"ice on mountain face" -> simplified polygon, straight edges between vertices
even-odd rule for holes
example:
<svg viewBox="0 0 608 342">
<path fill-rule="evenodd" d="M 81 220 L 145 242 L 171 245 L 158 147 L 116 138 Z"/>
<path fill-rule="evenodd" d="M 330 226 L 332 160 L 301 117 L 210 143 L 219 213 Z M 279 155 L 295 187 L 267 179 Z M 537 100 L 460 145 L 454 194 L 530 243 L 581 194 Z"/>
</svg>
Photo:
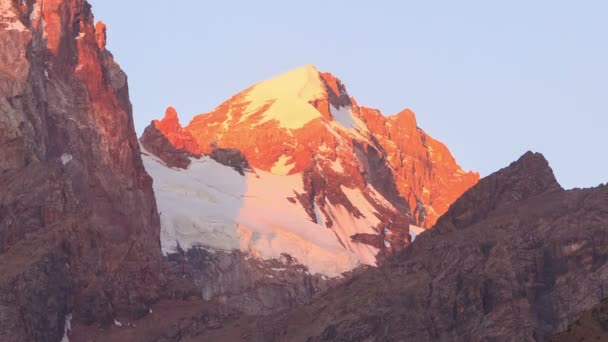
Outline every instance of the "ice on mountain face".
<svg viewBox="0 0 608 342">
<path fill-rule="evenodd" d="M 202 246 L 222 250 L 239 249 L 235 217 L 240 208 L 241 198 L 246 190 L 246 179 L 235 171 L 208 158 L 193 161 L 189 169 L 185 170 L 170 169 L 157 159 L 144 155 L 143 159 L 146 170 L 154 179 L 154 189 L 160 214 L 161 224 L 161 246 L 164 253 L 172 253 L 177 251 L 177 245 L 186 250 L 195 246 Z"/>
<path fill-rule="evenodd" d="M 335 172 L 339 173 L 343 173 L 344 171 L 344 169 L 341 163 L 341 160 L 339 159 L 334 160 L 336 161 L 332 161 L 330 162 L 330 166 Z"/>
<path fill-rule="evenodd" d="M 330 111 L 334 121 L 330 123 L 332 128 L 346 130 L 349 134 L 355 137 L 360 140 L 364 141 L 371 145 L 373 144 L 367 137 L 370 133 L 368 128 L 366 124 L 359 118 L 353 113 L 353 108 L 350 106 L 341 107 L 337 108 L 330 104 Z"/>
<path fill-rule="evenodd" d="M 380 221 L 377 216 L 377 213 L 375 209 L 367 200 L 359 189 L 351 189 L 341 185 L 341 189 L 346 196 L 356 209 L 357 208 L 363 214 L 364 218 L 362 219 L 357 219 L 365 221 L 359 226 L 364 226 L 371 227 L 366 231 L 360 233 L 368 233 L 372 234 L 376 233 L 370 228 L 379 225 Z"/>
<path fill-rule="evenodd" d="M 66 316 L 66 319 L 64 325 L 64 334 L 61 340 L 61 342 L 70 342 L 69 337 L 69 336 L 71 329 L 71 323 L 72 315 L 70 314 Z"/>
<path fill-rule="evenodd" d="M 271 169 L 271 173 L 277 175 L 286 175 L 293 169 L 294 163 L 293 161 L 291 162 L 288 161 L 292 158 L 291 157 L 284 155 L 282 155 L 273 166 Z"/>
<path fill-rule="evenodd" d="M 352 107 L 349 106 L 337 108 L 330 104 L 330 111 L 333 119 L 347 129 L 356 127 L 356 123 L 355 119 L 352 114 Z"/>
<path fill-rule="evenodd" d="M 324 218 L 322 213 L 318 206 L 318 205 L 315 200 L 315 202 L 313 202 L 313 208 L 315 216 L 316 222 L 319 226 L 320 225 L 325 228 L 325 218 Z"/>
<path fill-rule="evenodd" d="M 39 3 L 34 3 L 29 17 L 30 21 L 34 21 L 36 19 L 40 16 L 41 10 L 38 4 Z"/>
<path fill-rule="evenodd" d="M 269 106 L 264 113 L 262 119 L 254 124 L 258 125 L 273 120 L 277 120 L 281 127 L 289 129 L 296 129 L 321 116 L 317 109 L 308 102 L 324 96 L 325 90 L 318 72 L 314 66 L 306 66 L 291 71 L 266 81 L 256 84 L 247 91 L 246 98 L 248 102 L 247 109 L 238 123 L 244 122 L 265 106 Z"/>
<path fill-rule="evenodd" d="M 60 158 L 63 165 L 65 165 L 69 163 L 73 158 L 71 154 L 64 153 Z"/>
<path fill-rule="evenodd" d="M 380 250 L 370 245 L 353 242 L 350 237 L 359 233 L 375 234 L 368 220 L 364 218 L 356 218 L 343 206 L 339 204 L 335 205 L 326 203 L 326 209 L 334 224 L 332 228 L 342 244 L 343 244 L 356 255 L 363 264 L 376 266 L 377 265 L 375 256 Z"/>
<path fill-rule="evenodd" d="M 410 225 L 409 228 L 409 232 L 411 236 L 411 241 L 413 242 L 417 236 L 426 231 L 426 229 L 412 225 Z"/>
<path fill-rule="evenodd" d="M 333 231 L 311 221 L 303 207 L 286 200 L 296 194 L 304 192 L 302 174 L 283 176 L 257 170 L 255 174 L 251 173 L 241 176 L 237 172 L 206 157 L 193 161 L 187 170 L 169 168 L 156 158 L 143 154 L 142 158 L 147 171 L 155 179 L 153 184 L 161 219 L 161 246 L 164 254 L 176 252 L 178 246 L 185 250 L 197 246 L 213 250 L 242 250 L 262 259 L 279 259 L 282 253 L 287 253 L 309 268 L 309 272 L 335 276 L 352 269 L 361 263 L 374 265 L 377 251 L 366 245 L 352 243 L 352 248 L 345 249 L 337 239 Z M 350 227 L 354 219 L 344 208 L 342 215 L 346 226 Z M 345 231 L 343 238 L 350 238 Z"/>
</svg>

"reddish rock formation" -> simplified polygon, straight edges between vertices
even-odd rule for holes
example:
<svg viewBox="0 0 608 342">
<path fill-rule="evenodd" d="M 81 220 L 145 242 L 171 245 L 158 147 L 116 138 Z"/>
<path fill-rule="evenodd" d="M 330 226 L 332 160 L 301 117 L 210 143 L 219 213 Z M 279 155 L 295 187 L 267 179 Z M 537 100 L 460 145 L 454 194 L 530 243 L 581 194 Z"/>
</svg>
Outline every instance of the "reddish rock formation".
<svg viewBox="0 0 608 342">
<path fill-rule="evenodd" d="M 195 154 L 199 153 L 200 148 L 197 143 L 189 132 L 183 129 L 179 121 L 176 110 L 170 106 L 166 111 L 165 116 L 162 120 L 154 120 L 151 125 L 156 128 L 160 132 L 168 139 L 172 146 L 178 149 L 182 149 Z"/>
<path fill-rule="evenodd" d="M 199 150 L 198 145 L 189 133 L 184 131 L 177 117 L 176 110 L 168 107 L 165 116 L 162 120 L 154 120 L 145 130 L 140 140 L 146 150 L 162 160 L 170 167 L 186 168 L 190 165 L 190 161 L 189 157 L 194 156 Z"/>
<path fill-rule="evenodd" d="M 170 108 L 171 116 L 152 124 L 160 131 L 179 149 L 183 148 L 194 154 L 210 152 L 213 144 L 242 151 L 251 166 L 269 172 L 280 160 L 290 167 L 290 175 L 318 168 L 322 174 L 331 174 L 335 184 L 361 188 L 370 183 L 403 213 L 412 215 L 413 224 L 430 228 L 439 216 L 447 210 L 450 204 L 479 179 L 479 174 L 463 171 L 443 144 L 433 139 L 418 127 L 413 112 L 406 110 L 392 117 L 384 117 L 379 111 L 360 106 L 350 97 L 341 81 L 329 73 L 320 73 L 310 65 L 256 85 L 234 96 L 209 113 L 196 116 L 189 125 L 182 129 Z M 329 166 L 338 165 L 344 171 L 337 172 Z M 190 143 L 192 136 L 197 144 Z M 310 119 L 300 119 L 308 115 Z"/>
<path fill-rule="evenodd" d="M 0 4 L 0 152 L 0 295 L 0 341 L 57 341 L 61 339 L 68 315 L 76 322 L 110 324 L 116 315 L 139 317 L 148 312 L 149 304 L 158 296 L 160 260 L 159 221 L 150 178 L 144 170 L 134 129 L 126 77 L 105 47 L 105 26 L 99 23 L 96 30 L 89 4 L 82 0 L 0 1 Z"/>
<path fill-rule="evenodd" d="M 379 111 L 363 107 L 361 111 L 362 118 L 383 148 L 389 165 L 400 176 L 396 178 L 399 191 L 407 200 L 415 222 L 422 227 L 429 227 L 433 226 L 438 217 L 442 215 L 457 198 L 479 180 L 479 175 L 472 172 L 464 172 L 458 165 L 445 145 L 431 137 L 418 127 L 414 113 L 408 109 L 390 117 L 384 117 Z"/>
</svg>

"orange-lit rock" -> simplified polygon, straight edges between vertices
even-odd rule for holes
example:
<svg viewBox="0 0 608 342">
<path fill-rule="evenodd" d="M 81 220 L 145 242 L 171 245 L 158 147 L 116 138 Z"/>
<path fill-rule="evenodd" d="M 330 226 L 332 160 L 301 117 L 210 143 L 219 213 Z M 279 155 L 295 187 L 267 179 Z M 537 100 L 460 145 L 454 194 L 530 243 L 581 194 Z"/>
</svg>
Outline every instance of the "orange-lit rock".
<svg viewBox="0 0 608 342">
<path fill-rule="evenodd" d="M 363 119 L 385 150 L 388 164 L 398 173 L 397 185 L 401 194 L 407 199 L 415 220 L 420 226 L 431 227 L 456 199 L 479 180 L 479 174 L 471 172 L 466 172 L 461 169 L 445 145 L 431 137 L 418 127 L 414 113 L 408 109 L 404 110 L 394 116 L 384 117 L 378 110 L 362 107 L 361 112 Z"/>
<path fill-rule="evenodd" d="M 96 36 L 97 44 L 100 50 L 104 50 L 106 46 L 106 31 L 107 27 L 104 23 L 100 21 L 95 26 L 95 32 Z"/>
<path fill-rule="evenodd" d="M 280 160 L 283 164 L 282 170 L 292 174 L 318 168 L 333 183 L 363 188 L 369 182 L 412 218 L 412 223 L 429 229 L 451 203 L 479 180 L 479 174 L 461 170 L 445 145 L 429 136 L 417 126 L 414 113 L 407 109 L 388 118 L 376 110 L 360 106 L 350 97 L 341 81 L 330 73 L 319 73 L 313 66 L 306 66 L 253 86 L 228 100 L 211 112 L 197 116 L 183 130 L 175 124 L 176 118 L 153 124 L 179 148 L 184 148 L 193 153 L 210 153 L 212 144 L 241 150 L 253 167 L 268 171 L 281 169 Z M 311 106 L 316 114 L 298 127 L 291 127 L 290 120 L 297 121 L 308 115 Z M 182 140 L 192 136 L 199 146 L 185 144 Z M 339 165 L 340 173 L 333 170 L 332 165 Z"/>
</svg>

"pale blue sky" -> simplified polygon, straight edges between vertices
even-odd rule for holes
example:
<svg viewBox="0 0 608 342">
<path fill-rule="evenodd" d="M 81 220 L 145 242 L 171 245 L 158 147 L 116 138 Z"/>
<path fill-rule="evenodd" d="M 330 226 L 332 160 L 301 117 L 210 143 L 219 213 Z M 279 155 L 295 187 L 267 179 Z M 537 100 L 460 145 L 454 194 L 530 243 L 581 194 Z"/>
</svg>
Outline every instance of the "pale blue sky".
<svg viewBox="0 0 608 342">
<path fill-rule="evenodd" d="M 420 127 L 447 144 L 463 167 L 479 171 L 485 175 L 507 165 L 528 150 L 542 152 L 550 162 L 560 183 L 567 188 L 594 186 L 608 181 L 608 1 L 371 1 L 203 1 L 197 0 L 155 1 L 91 0 L 96 19 L 108 23 L 108 46 L 129 76 L 136 126 L 139 134 L 152 119 L 161 117 L 169 104 L 176 107 L 184 125 L 196 114 L 209 111 L 237 92 L 257 82 L 305 64 L 312 64 L 341 78 L 359 104 L 381 109 L 387 115 L 408 107 L 416 112 Z"/>
</svg>

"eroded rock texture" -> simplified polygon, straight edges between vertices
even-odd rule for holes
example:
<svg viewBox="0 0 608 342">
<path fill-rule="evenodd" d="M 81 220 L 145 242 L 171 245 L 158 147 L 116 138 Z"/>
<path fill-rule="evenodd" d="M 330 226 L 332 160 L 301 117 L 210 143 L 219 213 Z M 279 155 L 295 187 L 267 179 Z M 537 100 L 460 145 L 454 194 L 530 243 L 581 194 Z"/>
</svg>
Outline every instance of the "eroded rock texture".
<svg viewBox="0 0 608 342">
<path fill-rule="evenodd" d="M 105 48 L 106 30 L 102 23 L 95 25 L 89 4 L 82 0 L 9 1 L 2 0 L 0 7 L 0 341 L 59 341 L 63 335 L 67 316 L 71 314 L 74 321 L 107 325 L 118 315 L 139 317 L 148 312 L 148 304 L 156 298 L 160 281 L 158 274 L 160 266 L 159 221 L 150 178 L 144 170 L 134 129 L 126 76 Z"/>
</svg>

